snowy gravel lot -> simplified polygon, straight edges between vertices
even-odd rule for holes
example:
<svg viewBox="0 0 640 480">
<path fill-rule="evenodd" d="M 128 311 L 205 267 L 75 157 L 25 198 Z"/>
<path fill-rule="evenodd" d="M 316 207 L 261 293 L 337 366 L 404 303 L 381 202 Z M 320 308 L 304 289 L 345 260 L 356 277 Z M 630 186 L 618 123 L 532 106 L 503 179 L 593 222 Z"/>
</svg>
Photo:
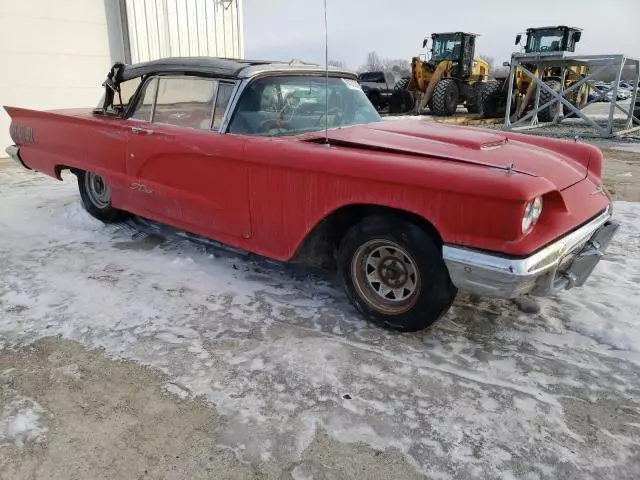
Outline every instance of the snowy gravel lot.
<svg viewBox="0 0 640 480">
<path fill-rule="evenodd" d="M 359 442 L 378 450 L 397 450 L 414 470 L 431 478 L 640 479 L 640 203 L 616 202 L 615 212 L 623 227 L 587 286 L 541 301 L 539 314 L 522 314 L 512 302 L 460 296 L 449 314 L 434 329 L 416 334 L 391 334 L 362 322 L 327 274 L 285 266 L 182 239 L 177 235 L 138 225 L 105 226 L 82 211 L 73 176 L 62 183 L 0 162 L 0 349 L 19 351 L 40 338 L 58 336 L 80 342 L 88 348 L 102 347 L 107 355 L 140 363 L 162 371 L 171 380 L 164 388 L 180 402 L 198 396 L 213 405 L 221 420 L 216 429 L 217 441 L 244 462 L 296 462 L 321 427 L 334 440 L 348 444 Z M 38 419 L 50 406 L 38 404 L 15 393 L 15 398 L 0 407 L 0 458 L 4 441 L 45 443 L 54 432 Z M 345 478 L 316 472 L 281 478 Z M 78 372 L 72 365 L 60 374 L 73 378 Z"/>
</svg>

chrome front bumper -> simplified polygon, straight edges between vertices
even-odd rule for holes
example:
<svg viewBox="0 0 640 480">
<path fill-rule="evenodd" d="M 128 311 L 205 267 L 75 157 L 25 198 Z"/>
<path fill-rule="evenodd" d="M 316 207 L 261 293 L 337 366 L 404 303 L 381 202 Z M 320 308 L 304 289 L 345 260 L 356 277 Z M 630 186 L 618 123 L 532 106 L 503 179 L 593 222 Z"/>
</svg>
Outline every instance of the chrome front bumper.
<svg viewBox="0 0 640 480">
<path fill-rule="evenodd" d="M 607 210 L 586 224 L 545 248 L 526 258 L 511 258 L 480 251 L 448 245 L 443 246 L 443 254 L 452 282 L 460 289 L 472 292 L 480 295 L 510 298 L 524 294 L 543 295 L 582 285 L 592 272 L 618 228 L 619 224 L 611 220 L 611 210 Z"/>
<path fill-rule="evenodd" d="M 24 163 L 20 157 L 19 152 L 19 147 L 15 145 L 10 145 L 12 146 L 8 146 L 5 150 L 9 157 L 19 164 L 24 168 L 30 169 L 24 164 Z"/>
</svg>

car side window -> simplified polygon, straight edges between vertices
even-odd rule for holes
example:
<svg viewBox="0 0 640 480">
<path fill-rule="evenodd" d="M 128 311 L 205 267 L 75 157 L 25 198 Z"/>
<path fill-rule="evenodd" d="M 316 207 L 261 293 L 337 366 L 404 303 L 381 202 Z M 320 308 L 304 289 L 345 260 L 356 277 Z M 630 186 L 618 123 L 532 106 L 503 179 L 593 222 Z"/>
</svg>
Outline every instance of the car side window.
<svg viewBox="0 0 640 480">
<path fill-rule="evenodd" d="M 213 106 L 217 85 L 217 81 L 213 79 L 190 77 L 159 77 L 158 92 L 152 122 L 205 130 L 209 130 L 212 124 Z"/>
<path fill-rule="evenodd" d="M 157 78 L 152 78 L 143 86 L 143 90 L 138 97 L 133 113 L 130 118 L 150 122 L 153 111 L 153 106 L 155 99 L 158 80 Z"/>
</svg>

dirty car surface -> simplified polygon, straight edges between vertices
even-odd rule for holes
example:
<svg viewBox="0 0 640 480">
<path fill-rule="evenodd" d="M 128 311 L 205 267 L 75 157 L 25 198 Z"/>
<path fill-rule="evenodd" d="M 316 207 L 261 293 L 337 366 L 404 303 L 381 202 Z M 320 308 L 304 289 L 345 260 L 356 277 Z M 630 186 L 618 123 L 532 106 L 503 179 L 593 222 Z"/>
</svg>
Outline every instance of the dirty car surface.
<svg viewBox="0 0 640 480">
<path fill-rule="evenodd" d="M 601 183 L 602 153 L 594 146 L 523 135 L 441 125 L 426 125 L 413 121 L 383 122 L 359 86 L 353 73 L 314 66 L 206 58 L 172 58 L 128 66 L 116 63 L 109 73 L 99 108 L 42 112 L 5 106 L 12 118 L 10 156 L 22 165 L 61 180 L 61 170 L 69 169 L 76 175 L 86 211 L 105 222 L 115 222 L 134 214 L 277 260 L 311 260 L 337 267 L 349 298 L 366 318 L 388 329 L 415 330 L 429 326 L 448 310 L 459 288 L 488 296 L 512 297 L 528 293 L 545 294 L 582 285 L 590 275 L 618 227 L 612 219 L 611 201 Z"/>
</svg>

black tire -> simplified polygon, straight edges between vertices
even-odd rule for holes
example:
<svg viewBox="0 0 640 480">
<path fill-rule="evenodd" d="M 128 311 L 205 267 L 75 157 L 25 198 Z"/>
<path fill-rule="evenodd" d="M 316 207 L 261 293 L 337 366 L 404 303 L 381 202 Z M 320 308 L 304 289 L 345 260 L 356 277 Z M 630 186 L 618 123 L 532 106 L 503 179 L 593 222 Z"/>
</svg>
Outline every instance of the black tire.
<svg viewBox="0 0 640 480">
<path fill-rule="evenodd" d="M 458 291 L 451 282 L 439 245 L 427 232 L 412 223 L 394 217 L 370 216 L 351 228 L 342 240 L 338 254 L 339 274 L 344 281 L 346 293 L 351 301 L 366 319 L 385 329 L 410 332 L 420 330 L 430 326 L 448 311 Z M 383 296 L 384 291 L 376 291 L 375 282 L 381 288 L 389 289 L 394 284 L 395 288 Z M 378 268 L 373 268 L 369 261 L 378 257 Z M 394 296 L 397 290 L 408 297 L 399 299 Z M 387 274 L 387 280 L 371 280 L 372 273 L 381 279 Z M 386 253 L 376 255 L 378 249 Z"/>
<path fill-rule="evenodd" d="M 469 89 L 470 95 L 467 99 L 465 105 L 466 108 L 469 113 L 474 114 L 481 113 L 481 96 L 484 84 L 484 83 L 478 81 L 472 85 Z"/>
<path fill-rule="evenodd" d="M 493 81 L 485 83 L 480 93 L 480 105 L 479 112 L 483 118 L 497 118 L 504 117 L 506 108 L 506 102 L 507 98 L 506 91 L 504 91 L 502 82 Z"/>
<path fill-rule="evenodd" d="M 556 114 L 562 105 L 560 102 L 556 102 L 538 112 L 538 120 L 544 122 L 549 122 L 553 120 Z M 542 105 L 553 99 L 552 94 L 541 88 L 540 92 L 539 105 Z M 556 92 L 562 92 L 562 86 L 560 82 L 556 80 L 546 80 L 544 83 Z"/>
<path fill-rule="evenodd" d="M 398 114 L 406 113 L 412 110 L 415 105 L 415 99 L 412 93 L 407 89 L 411 78 L 405 77 L 395 83 L 393 92 L 389 100 L 389 113 Z"/>
<path fill-rule="evenodd" d="M 580 89 L 575 90 L 564 97 L 573 105 L 578 108 L 582 107 L 586 103 L 588 95 L 585 90 L 587 88 L 584 84 Z M 563 112 L 563 116 L 568 116 L 575 117 L 574 113 L 569 109 L 566 105 L 562 104 Z"/>
<path fill-rule="evenodd" d="M 389 112 L 391 113 L 400 114 L 410 112 L 414 108 L 415 104 L 415 99 L 413 95 L 410 91 L 406 90 L 397 90 L 393 92 L 393 93 L 389 101 Z"/>
<path fill-rule="evenodd" d="M 410 81 L 410 77 L 403 77 L 395 83 L 394 88 L 394 90 L 406 90 L 408 87 Z"/>
<path fill-rule="evenodd" d="M 77 176 L 79 190 L 83 205 L 86 211 L 95 218 L 105 223 L 111 223 L 120 222 L 126 219 L 129 215 L 127 212 L 111 207 L 110 188 L 99 175 L 80 170 L 75 172 Z"/>
<path fill-rule="evenodd" d="M 456 111 L 459 98 L 459 90 L 456 81 L 452 79 L 441 79 L 436 85 L 433 91 L 431 102 L 431 110 L 434 115 L 439 116 L 452 116 Z"/>
</svg>

